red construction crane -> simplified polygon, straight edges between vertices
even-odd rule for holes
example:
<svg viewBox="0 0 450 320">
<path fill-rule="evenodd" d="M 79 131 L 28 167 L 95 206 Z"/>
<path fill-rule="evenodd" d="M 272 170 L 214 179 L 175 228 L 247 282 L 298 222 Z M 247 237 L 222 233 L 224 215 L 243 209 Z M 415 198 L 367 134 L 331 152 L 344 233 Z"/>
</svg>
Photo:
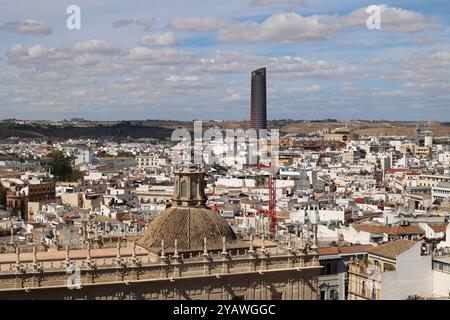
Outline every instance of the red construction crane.
<svg viewBox="0 0 450 320">
<path fill-rule="evenodd" d="M 269 196 L 269 231 L 271 235 L 275 235 L 277 230 L 276 203 L 276 180 L 274 179 L 275 169 L 273 165 L 268 166 L 260 163 L 259 162 L 257 166 L 259 170 L 264 170 L 269 172 L 268 180 Z"/>
</svg>

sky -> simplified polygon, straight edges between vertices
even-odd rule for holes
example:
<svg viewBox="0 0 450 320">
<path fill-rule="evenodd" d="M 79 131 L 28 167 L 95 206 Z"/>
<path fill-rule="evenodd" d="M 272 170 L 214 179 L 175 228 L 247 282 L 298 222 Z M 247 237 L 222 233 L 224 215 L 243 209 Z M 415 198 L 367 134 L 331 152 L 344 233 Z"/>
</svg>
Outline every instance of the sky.
<svg viewBox="0 0 450 320">
<path fill-rule="evenodd" d="M 76 117 L 92 120 L 136 120 L 143 119 L 188 120 L 247 120 L 250 112 L 250 90 L 251 70 L 267 67 L 268 103 L 268 119 L 320 120 L 330 118 L 341 120 L 427 120 L 450 121 L 450 2 L 446 0 L 402 0 L 379 3 L 362 0 L 143 0 L 0 0 L 0 119 L 68 119 Z M 80 7 L 80 29 L 69 29 L 66 22 L 70 15 L 66 11 L 71 4 Z M 365 10 L 372 5 L 380 6 L 380 29 L 368 29 L 367 22 L 371 14 Z"/>
</svg>

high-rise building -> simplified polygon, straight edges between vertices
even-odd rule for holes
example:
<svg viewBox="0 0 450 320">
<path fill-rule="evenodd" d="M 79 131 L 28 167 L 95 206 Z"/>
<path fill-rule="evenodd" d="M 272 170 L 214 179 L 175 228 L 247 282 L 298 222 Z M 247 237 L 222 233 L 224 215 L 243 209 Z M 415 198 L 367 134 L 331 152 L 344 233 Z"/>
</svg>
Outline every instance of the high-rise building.
<svg viewBox="0 0 450 320">
<path fill-rule="evenodd" d="M 266 68 L 262 68 L 252 72 L 251 87 L 251 113 L 250 120 L 251 128 L 256 130 L 263 129 L 267 129 L 267 110 L 266 87 Z"/>
</svg>

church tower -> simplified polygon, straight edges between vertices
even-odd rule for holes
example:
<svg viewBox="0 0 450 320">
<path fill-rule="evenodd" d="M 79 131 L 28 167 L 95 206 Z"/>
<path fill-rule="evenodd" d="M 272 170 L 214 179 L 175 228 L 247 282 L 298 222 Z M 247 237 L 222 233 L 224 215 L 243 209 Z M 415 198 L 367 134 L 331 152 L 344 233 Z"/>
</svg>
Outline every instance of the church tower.
<svg viewBox="0 0 450 320">
<path fill-rule="evenodd" d="M 207 200 L 204 190 L 205 186 L 205 172 L 201 165 L 190 165 L 188 166 L 176 167 L 174 171 L 175 178 L 174 193 L 172 201 L 175 206 L 190 207 L 204 207 Z"/>
</svg>

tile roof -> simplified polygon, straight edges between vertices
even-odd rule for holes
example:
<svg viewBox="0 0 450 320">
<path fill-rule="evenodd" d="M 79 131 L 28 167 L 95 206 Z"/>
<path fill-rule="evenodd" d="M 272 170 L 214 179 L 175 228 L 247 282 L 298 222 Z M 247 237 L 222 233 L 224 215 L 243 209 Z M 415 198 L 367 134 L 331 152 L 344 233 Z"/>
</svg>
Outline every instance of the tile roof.
<svg viewBox="0 0 450 320">
<path fill-rule="evenodd" d="M 376 234 L 384 233 L 388 234 L 390 229 L 389 227 L 384 225 L 364 224 L 355 224 L 357 225 L 353 225 L 353 227 L 356 231 L 361 232 L 361 231 L 371 233 L 378 233 Z"/>
<path fill-rule="evenodd" d="M 419 225 L 415 225 L 403 226 L 397 225 L 392 227 L 391 226 L 389 234 L 394 235 L 414 234 L 425 234 L 425 232 Z"/>
<path fill-rule="evenodd" d="M 415 225 L 403 226 L 397 225 L 390 227 L 385 225 L 365 224 L 358 224 L 353 226 L 355 230 L 360 231 L 371 233 L 380 234 L 384 233 L 385 234 L 394 235 L 417 234 L 424 234 L 425 232 L 419 225 Z"/>
<path fill-rule="evenodd" d="M 441 232 L 446 233 L 447 224 L 446 223 L 444 224 L 429 224 L 429 227 L 435 232 Z"/>
<path fill-rule="evenodd" d="M 374 255 L 383 257 L 395 260 L 399 255 L 408 250 L 419 242 L 407 240 L 395 240 L 379 246 L 374 247 L 368 250 L 368 253 Z"/>
</svg>

